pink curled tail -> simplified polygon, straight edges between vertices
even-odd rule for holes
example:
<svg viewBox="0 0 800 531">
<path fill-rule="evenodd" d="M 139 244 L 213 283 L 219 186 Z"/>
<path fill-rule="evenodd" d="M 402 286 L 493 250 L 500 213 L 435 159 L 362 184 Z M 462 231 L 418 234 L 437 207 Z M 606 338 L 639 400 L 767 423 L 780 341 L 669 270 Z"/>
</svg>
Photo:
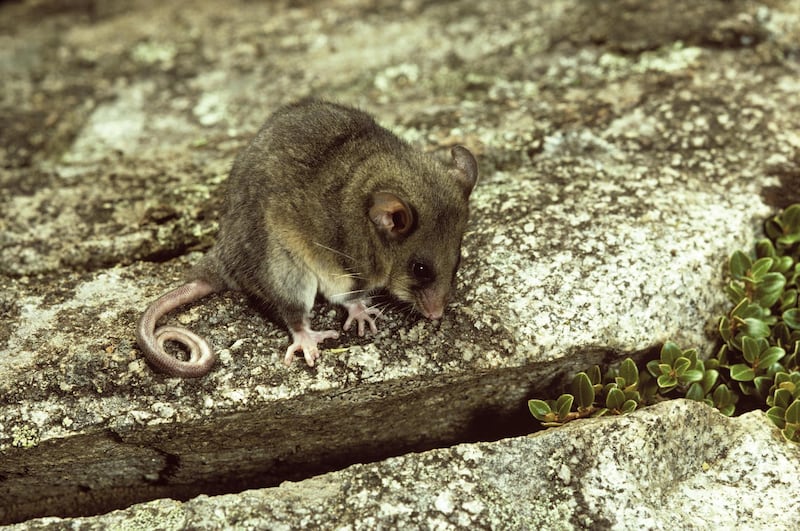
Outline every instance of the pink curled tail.
<svg viewBox="0 0 800 531">
<path fill-rule="evenodd" d="M 183 305 L 200 299 L 219 290 L 206 280 L 193 280 L 165 294 L 152 303 L 143 314 L 136 329 L 137 343 L 150 364 L 167 375 L 188 378 L 202 377 L 209 372 L 216 359 L 214 352 L 205 340 L 185 328 L 169 326 L 164 326 L 156 329 L 157 321 L 166 314 Z M 180 360 L 168 354 L 163 347 L 167 340 L 177 341 L 189 349 L 189 357 L 187 361 Z"/>
</svg>

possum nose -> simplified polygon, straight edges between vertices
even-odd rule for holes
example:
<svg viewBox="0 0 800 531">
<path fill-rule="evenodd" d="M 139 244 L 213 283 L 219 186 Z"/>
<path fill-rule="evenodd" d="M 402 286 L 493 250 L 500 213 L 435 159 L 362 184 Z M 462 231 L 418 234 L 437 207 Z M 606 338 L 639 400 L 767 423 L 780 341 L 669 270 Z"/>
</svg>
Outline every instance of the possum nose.
<svg viewBox="0 0 800 531">
<path fill-rule="evenodd" d="M 433 287 L 420 291 L 419 304 L 421 308 L 421 313 L 427 318 L 433 320 L 437 320 L 442 318 L 446 301 L 446 292 L 445 294 L 437 292 Z"/>
<path fill-rule="evenodd" d="M 443 309 L 438 309 L 434 311 L 430 311 L 426 310 L 424 313 L 425 317 L 432 320 L 437 320 L 442 318 L 443 316 Z"/>
</svg>

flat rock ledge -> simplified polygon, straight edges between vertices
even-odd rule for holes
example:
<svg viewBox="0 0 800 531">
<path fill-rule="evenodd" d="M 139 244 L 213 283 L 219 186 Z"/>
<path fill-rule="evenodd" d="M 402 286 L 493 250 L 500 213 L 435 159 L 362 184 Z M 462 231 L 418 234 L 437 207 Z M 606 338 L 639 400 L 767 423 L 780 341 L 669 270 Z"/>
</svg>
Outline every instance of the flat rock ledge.
<svg viewBox="0 0 800 531">
<path fill-rule="evenodd" d="M 778 440 L 759 412 L 730 420 L 692 404 L 670 402 L 625 418 L 585 422 L 522 439 L 511 439 L 537 428 L 525 406 L 527 398 L 551 396 L 577 370 L 651 352 L 668 339 L 707 355 L 716 348 L 716 317 L 726 310 L 724 265 L 733 250 L 752 248 L 764 218 L 800 199 L 800 32 L 800 3 L 789 0 L 642 0 L 529 2 L 428 1 L 318 0 L 311 2 L 242 2 L 224 11 L 212 0 L 191 2 L 32 0 L 0 3 L 0 318 L 0 523 L 11 523 L 42 516 L 95 514 L 158 498 L 193 499 L 185 504 L 160 500 L 108 516 L 142 527 L 245 527 L 251 518 L 332 527 L 389 527 L 408 522 L 431 528 L 483 522 L 488 527 L 673 528 L 680 517 L 688 527 L 768 527 L 797 512 L 796 492 L 797 449 Z M 307 94 L 359 105 L 404 138 L 437 156 L 460 142 L 477 153 L 481 170 L 454 295 L 443 320 L 435 324 L 389 308 L 375 337 L 346 335 L 328 345 L 315 369 L 280 364 L 289 336 L 236 293 L 216 295 L 166 318 L 204 336 L 219 352 L 219 362 L 205 379 L 180 380 L 153 373 L 135 345 L 133 329 L 148 302 L 176 285 L 214 240 L 226 174 L 236 154 L 276 106 Z M 312 322 L 320 328 L 341 326 L 342 310 L 318 304 Z M 304 482 L 217 498 L 197 498 L 309 479 Z"/>
<path fill-rule="evenodd" d="M 41 518 L 5 528 L 10 530 L 191 529 L 237 528 L 242 529 L 538 529 L 542 530 L 593 529 L 788 529 L 796 525 L 800 486 L 800 448 L 785 441 L 760 411 L 729 419 L 703 404 L 675 399 L 620 417 L 583 420 L 537 434 L 487 443 L 465 444 L 358 465 L 295 483 L 286 482 L 277 487 L 219 496 L 200 496 L 183 503 L 164 498 L 92 518 Z"/>
</svg>

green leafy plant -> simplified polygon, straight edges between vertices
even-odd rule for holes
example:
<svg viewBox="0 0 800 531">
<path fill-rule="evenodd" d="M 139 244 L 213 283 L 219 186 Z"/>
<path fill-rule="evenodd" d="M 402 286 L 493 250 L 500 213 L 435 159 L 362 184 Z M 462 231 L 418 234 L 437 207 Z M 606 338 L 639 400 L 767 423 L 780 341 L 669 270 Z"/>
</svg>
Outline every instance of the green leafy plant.
<svg viewBox="0 0 800 531">
<path fill-rule="evenodd" d="M 531 414 L 545 426 L 557 426 L 579 418 L 630 413 L 640 406 L 669 398 L 681 396 L 706 403 L 727 415 L 732 415 L 738 397 L 727 385 L 719 383 L 719 371 L 714 368 L 707 368 L 694 349 L 683 351 L 674 343 L 666 342 L 661 350 L 659 359 L 648 362 L 644 371 L 640 371 L 632 359 L 626 358 L 618 367 L 611 367 L 602 378 L 599 366 L 594 366 L 590 371 L 577 373 L 570 384 L 570 393 L 563 394 L 556 400 L 529 400 L 528 404 Z"/>
<path fill-rule="evenodd" d="M 733 306 L 729 313 L 720 319 L 719 332 L 723 343 L 715 359 L 721 368 L 728 370 L 730 380 L 735 381 L 741 396 L 752 397 L 758 407 L 769 406 L 767 415 L 783 432 L 787 439 L 800 443 L 800 432 L 796 416 L 800 414 L 800 402 L 794 403 L 797 398 L 792 382 L 800 380 L 798 352 L 800 348 L 800 335 L 798 299 L 798 279 L 800 275 L 800 204 L 791 206 L 765 223 L 766 238 L 759 240 L 751 256 L 738 251 L 731 256 L 729 267 L 731 280 L 727 288 L 727 295 Z"/>
<path fill-rule="evenodd" d="M 638 390 L 639 373 L 635 363 L 630 359 L 626 359 L 617 369 L 613 369 L 602 379 L 599 366 L 595 366 L 587 372 L 579 372 L 573 379 L 570 386 L 571 393 L 562 394 L 556 401 L 530 400 L 528 404 L 532 415 L 546 426 L 556 426 L 578 418 L 627 413 L 635 410 L 642 400 Z M 573 412 L 573 405 L 577 406 Z"/>
<path fill-rule="evenodd" d="M 662 348 L 659 360 L 651 360 L 646 366 L 651 375 L 656 378 L 657 385 L 662 395 L 679 387 L 685 393 L 691 384 L 700 382 L 704 376 L 703 362 L 698 360 L 696 350 L 692 349 L 682 351 L 675 343 L 667 342 Z"/>
<path fill-rule="evenodd" d="M 682 350 L 676 343 L 666 342 L 661 348 L 658 359 L 648 360 L 641 372 L 630 358 L 625 360 L 618 366 L 610 368 L 604 376 L 598 366 L 574 376 L 568 393 L 564 393 L 556 400 L 530 400 L 528 404 L 532 415 L 546 426 L 557 426 L 578 418 L 629 413 L 640 406 L 671 398 L 682 397 L 703 402 L 730 416 L 742 398 L 768 408 L 766 414 L 788 440 L 800 442 L 800 284 L 800 204 L 795 204 L 765 222 L 766 237 L 758 241 L 752 254 L 735 251 L 728 262 L 730 279 L 725 291 L 733 307 L 719 320 L 720 348 L 716 355 L 707 360 L 699 359 L 695 349 Z"/>
<path fill-rule="evenodd" d="M 769 419 L 782 430 L 783 435 L 789 440 L 799 441 L 800 431 L 800 372 L 795 371 L 791 373 L 780 372 L 776 374 L 774 386 L 767 400 L 767 405 L 771 406 L 766 413 Z"/>
</svg>

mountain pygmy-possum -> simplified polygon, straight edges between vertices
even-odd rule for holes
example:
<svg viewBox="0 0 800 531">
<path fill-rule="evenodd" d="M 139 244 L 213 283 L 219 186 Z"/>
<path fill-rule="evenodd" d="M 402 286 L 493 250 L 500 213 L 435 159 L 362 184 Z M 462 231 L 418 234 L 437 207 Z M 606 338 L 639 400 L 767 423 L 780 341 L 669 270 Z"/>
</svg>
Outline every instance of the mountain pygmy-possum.
<svg viewBox="0 0 800 531">
<path fill-rule="evenodd" d="M 226 200 L 216 243 L 190 273 L 188 282 L 155 300 L 143 314 L 136 330 L 137 341 L 147 360 L 156 368 L 171 376 L 200 377 L 208 372 L 216 359 L 206 340 L 183 328 L 168 326 L 156 327 L 157 321 L 168 312 L 219 290 L 239 290 L 261 301 L 287 324 L 293 339 L 284 359 L 288 365 L 299 350 L 310 367 L 319 356 L 318 343 L 340 335 L 334 330 L 314 331 L 310 324 L 310 311 L 318 293 L 348 310 L 344 331 L 356 323 L 358 334 L 363 336 L 367 327 L 375 334 L 379 309 L 369 306 L 370 293 L 383 288 L 430 319 L 440 319 L 459 263 L 461 242 L 468 218 L 468 200 L 477 179 L 477 164 L 471 153 L 462 146 L 453 147 L 450 167 L 418 151 L 379 125 L 367 113 L 348 107 L 310 98 L 278 109 L 266 122 L 249 145 L 237 157 L 227 182 Z M 165 353 L 164 343 L 171 340 L 186 345 L 190 358 L 184 361 Z"/>
</svg>

